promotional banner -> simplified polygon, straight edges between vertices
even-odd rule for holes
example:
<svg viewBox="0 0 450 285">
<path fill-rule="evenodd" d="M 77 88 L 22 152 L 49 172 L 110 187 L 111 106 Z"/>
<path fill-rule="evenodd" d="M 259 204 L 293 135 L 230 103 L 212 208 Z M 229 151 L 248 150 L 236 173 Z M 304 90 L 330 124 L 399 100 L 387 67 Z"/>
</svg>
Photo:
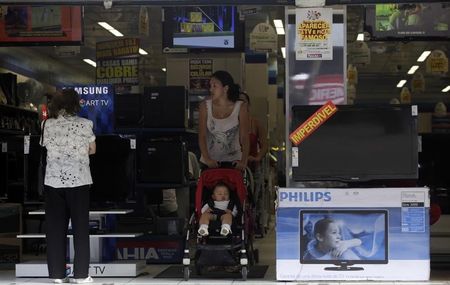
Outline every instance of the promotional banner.
<svg viewBox="0 0 450 285">
<path fill-rule="evenodd" d="M 189 70 L 190 94 L 208 94 L 209 90 L 209 81 L 212 75 L 213 71 L 213 59 L 190 59 L 189 64 Z"/>
<path fill-rule="evenodd" d="M 296 10 L 296 42 L 295 46 L 296 56 L 296 60 L 332 60 L 333 58 L 332 26 L 332 8 L 300 8 Z"/>
<path fill-rule="evenodd" d="M 431 52 L 426 61 L 426 71 L 427 73 L 436 74 L 444 74 L 448 72 L 448 59 L 444 51 L 439 50 L 435 50 Z"/>
<path fill-rule="evenodd" d="M 430 273 L 429 227 L 429 188 L 279 188 L 276 223 L 276 266 L 277 280 L 428 280 Z"/>
<path fill-rule="evenodd" d="M 278 46 L 278 36 L 274 28 L 270 25 L 266 23 L 260 23 L 255 26 L 250 34 L 250 41 L 249 39 L 250 50 L 262 52 L 277 52 Z"/>
<path fill-rule="evenodd" d="M 125 58 L 97 60 L 96 75 L 96 84 L 108 84 L 131 85 L 138 85 L 139 81 L 138 67 L 139 65 L 139 57 L 128 57 Z"/>
<path fill-rule="evenodd" d="M 64 86 L 63 88 L 72 88 L 79 94 L 81 109 L 78 115 L 93 121 L 94 134 L 105 134 L 112 133 L 114 129 L 114 92 L 111 85 L 78 85 L 76 86 Z"/>
</svg>

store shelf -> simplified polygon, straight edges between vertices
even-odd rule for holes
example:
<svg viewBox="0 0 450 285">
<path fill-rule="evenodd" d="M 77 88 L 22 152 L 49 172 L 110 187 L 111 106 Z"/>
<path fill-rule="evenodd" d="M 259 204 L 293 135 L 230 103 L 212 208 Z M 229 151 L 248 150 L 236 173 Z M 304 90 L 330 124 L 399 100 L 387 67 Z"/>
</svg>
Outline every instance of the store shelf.
<svg viewBox="0 0 450 285">
<path fill-rule="evenodd" d="M 141 233 L 107 233 L 103 234 L 90 234 L 89 236 L 92 238 L 133 238 L 138 237 L 144 235 Z M 21 234 L 16 236 L 17 238 L 24 239 L 47 238 L 45 234 L 35 233 L 37 234 Z M 68 238 L 73 238 L 73 235 L 67 235 Z"/>
<path fill-rule="evenodd" d="M 131 213 L 134 211 L 131 209 L 112 209 L 110 210 L 95 210 L 89 211 L 89 214 L 92 215 L 109 215 L 107 214 L 122 215 Z M 34 210 L 36 211 L 31 211 L 27 213 L 30 215 L 43 215 L 45 214 L 45 210 Z"/>
</svg>

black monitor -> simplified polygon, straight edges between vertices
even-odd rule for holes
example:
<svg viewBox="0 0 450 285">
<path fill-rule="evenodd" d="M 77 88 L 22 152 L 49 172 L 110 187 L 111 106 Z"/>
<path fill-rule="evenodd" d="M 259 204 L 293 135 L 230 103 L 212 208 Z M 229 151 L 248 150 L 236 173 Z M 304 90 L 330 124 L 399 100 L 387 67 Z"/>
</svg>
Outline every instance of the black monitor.
<svg viewBox="0 0 450 285">
<path fill-rule="evenodd" d="M 298 160 L 293 161 L 292 174 L 294 181 L 335 181 L 354 182 L 380 180 L 418 179 L 418 140 L 416 124 L 416 117 L 413 113 L 412 106 L 408 105 L 365 106 L 351 105 L 337 106 L 338 111 L 302 142 L 298 146 Z M 316 106 L 293 106 L 291 132 L 299 126 L 313 114 L 320 107 Z"/>
<path fill-rule="evenodd" d="M 398 3 L 369 5 L 366 9 L 365 29 L 369 32 L 372 40 L 419 40 L 423 41 L 434 40 L 444 41 L 450 39 L 450 32 L 449 28 L 450 22 L 450 3 L 430 3 L 430 1 L 424 1 L 421 3 Z"/>
<path fill-rule="evenodd" d="M 127 197 L 132 196 L 134 187 L 135 157 L 135 150 L 131 146 L 130 138 L 117 135 L 100 135 L 96 137 L 96 153 L 90 156 L 90 165 L 93 182 L 90 191 L 91 208 L 120 205 L 126 202 Z"/>
<path fill-rule="evenodd" d="M 380 209 L 366 209 L 362 210 L 342 209 L 328 209 L 326 210 L 300 210 L 300 263 L 305 264 L 329 264 L 338 265 L 338 267 L 325 267 L 324 270 L 363 270 L 363 267 L 349 267 L 355 264 L 388 264 L 388 211 Z"/>
<path fill-rule="evenodd" d="M 168 7 L 163 8 L 163 52 L 168 52 L 207 51 L 209 52 L 214 51 L 223 52 L 230 51 L 239 52 L 244 50 L 244 23 L 239 19 L 237 6 L 230 6 L 216 5 L 214 6 L 190 6 Z"/>
</svg>

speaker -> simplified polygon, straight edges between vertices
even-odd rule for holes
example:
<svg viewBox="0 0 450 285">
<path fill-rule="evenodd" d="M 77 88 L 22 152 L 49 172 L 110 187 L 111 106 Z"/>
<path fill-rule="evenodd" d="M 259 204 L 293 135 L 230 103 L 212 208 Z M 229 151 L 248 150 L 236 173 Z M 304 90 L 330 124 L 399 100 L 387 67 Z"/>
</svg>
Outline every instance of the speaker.
<svg viewBox="0 0 450 285">
<path fill-rule="evenodd" d="M 186 184 L 189 176 L 188 171 L 188 155 L 185 142 L 170 140 L 150 140 L 141 142 L 138 146 L 139 153 L 138 160 L 138 178 L 139 182 L 148 183 L 157 183 L 182 184 Z"/>
<path fill-rule="evenodd" d="M 114 101 L 115 127 L 116 128 L 138 128 L 141 123 L 142 114 L 141 101 L 141 94 L 115 94 Z"/>
<path fill-rule="evenodd" d="M 143 101 L 142 103 L 143 107 L 143 126 L 149 128 L 188 128 L 188 99 L 186 89 L 182 86 L 162 86 L 160 87 L 148 87 L 144 88 Z"/>
</svg>

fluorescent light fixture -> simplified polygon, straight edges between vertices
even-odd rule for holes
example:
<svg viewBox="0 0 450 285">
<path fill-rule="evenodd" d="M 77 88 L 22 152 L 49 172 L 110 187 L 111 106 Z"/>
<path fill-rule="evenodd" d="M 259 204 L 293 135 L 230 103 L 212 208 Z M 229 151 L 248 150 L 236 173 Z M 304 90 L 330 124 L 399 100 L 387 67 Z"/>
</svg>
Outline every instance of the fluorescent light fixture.
<svg viewBox="0 0 450 285">
<path fill-rule="evenodd" d="M 111 33 L 117 37 L 123 37 L 123 34 L 121 33 L 106 22 L 98 22 L 98 24 Z"/>
<path fill-rule="evenodd" d="M 276 30 L 277 34 L 280 35 L 285 35 L 285 29 L 284 31 L 283 21 L 280 19 L 275 19 L 273 20 Z"/>
<path fill-rule="evenodd" d="M 139 54 L 143 55 L 147 55 L 149 53 L 147 52 L 141 48 L 139 48 Z"/>
<path fill-rule="evenodd" d="M 357 35 L 357 39 L 355 40 L 360 41 L 364 41 L 364 33 L 360 33 Z"/>
<path fill-rule="evenodd" d="M 404 86 L 407 81 L 408 80 L 400 80 L 398 84 L 397 85 L 398 88 L 400 88 Z"/>
<path fill-rule="evenodd" d="M 276 28 L 284 28 L 283 23 L 284 22 L 280 19 L 274 19 L 273 21 Z"/>
<path fill-rule="evenodd" d="M 96 62 L 90 59 L 83 59 L 83 61 L 93 66 L 94 67 L 96 67 Z"/>
<path fill-rule="evenodd" d="M 281 47 L 281 51 L 283 58 L 286 58 L 286 48 L 285 47 Z"/>
<path fill-rule="evenodd" d="M 285 35 L 285 31 L 284 28 L 276 28 L 276 31 L 278 35 Z"/>
<path fill-rule="evenodd" d="M 166 72 L 167 70 L 164 66 L 162 69 L 163 72 Z"/>
<path fill-rule="evenodd" d="M 291 80 L 300 81 L 304 81 L 310 78 L 310 75 L 306 73 L 299 73 L 301 74 L 297 74 L 291 77 L 293 79 Z"/>
<path fill-rule="evenodd" d="M 424 62 L 429 55 L 430 55 L 431 51 L 424 51 L 421 55 L 417 60 L 419 62 Z"/>
<path fill-rule="evenodd" d="M 418 65 L 415 65 L 411 67 L 407 73 L 408 74 L 412 75 L 413 74 L 414 74 L 419 67 Z"/>
<path fill-rule="evenodd" d="M 450 90 L 450 85 L 449 85 L 443 89 L 442 88 L 442 92 L 449 92 Z"/>
</svg>

